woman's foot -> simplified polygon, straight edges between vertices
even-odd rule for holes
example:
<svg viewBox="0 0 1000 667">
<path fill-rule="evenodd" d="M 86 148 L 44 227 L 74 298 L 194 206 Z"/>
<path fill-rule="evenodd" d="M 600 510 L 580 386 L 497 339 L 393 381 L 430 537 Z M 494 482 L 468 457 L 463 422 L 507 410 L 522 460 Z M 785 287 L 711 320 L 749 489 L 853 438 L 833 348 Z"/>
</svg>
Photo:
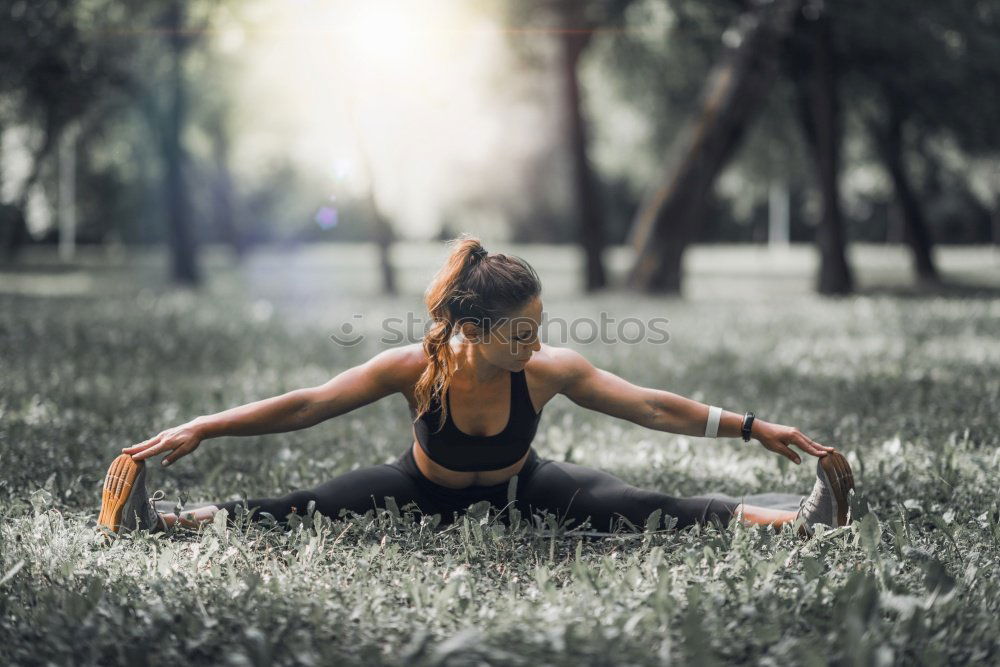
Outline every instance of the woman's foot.
<svg viewBox="0 0 1000 667">
<path fill-rule="evenodd" d="M 102 493 L 102 504 L 98 522 L 99 527 L 116 535 L 141 529 L 153 532 L 166 530 L 166 525 L 152 503 L 163 496 L 149 498 L 145 485 L 146 471 L 145 461 L 135 462 L 129 454 L 121 454 L 112 463 L 107 473 Z"/>
<path fill-rule="evenodd" d="M 845 457 L 835 450 L 817 460 L 817 479 L 811 494 L 802 500 L 796 518 L 803 517 L 805 521 L 803 527 L 806 533 L 811 535 L 813 525 L 820 523 L 833 527 L 845 526 L 848 522 L 849 493 L 854 487 L 853 473 Z"/>
</svg>

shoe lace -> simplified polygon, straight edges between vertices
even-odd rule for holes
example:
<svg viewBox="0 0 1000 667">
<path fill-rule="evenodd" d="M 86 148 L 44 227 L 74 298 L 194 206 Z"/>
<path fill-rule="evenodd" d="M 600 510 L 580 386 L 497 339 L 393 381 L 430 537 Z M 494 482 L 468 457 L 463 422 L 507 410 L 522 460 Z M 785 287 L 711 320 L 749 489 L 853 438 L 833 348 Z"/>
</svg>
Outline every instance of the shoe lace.
<svg viewBox="0 0 1000 667">
<path fill-rule="evenodd" d="M 158 510 L 156 509 L 155 502 L 164 498 L 166 494 L 162 489 L 156 491 L 153 495 L 149 496 L 147 502 L 147 506 L 150 513 L 149 517 L 157 518 L 159 514 Z"/>
<path fill-rule="evenodd" d="M 153 495 L 149 496 L 147 502 L 147 506 L 149 513 L 149 517 L 152 523 L 160 525 L 165 530 L 166 525 L 163 521 L 158 510 L 155 508 L 155 502 L 164 498 L 166 494 L 162 489 L 158 489 Z"/>
<path fill-rule="evenodd" d="M 799 502 L 799 508 L 795 518 L 796 521 L 804 516 L 804 507 L 806 512 L 811 510 L 807 507 L 807 502 L 811 496 L 803 496 Z M 802 525 L 802 530 L 803 528 L 808 535 L 813 535 L 813 527 L 808 520 L 805 520 Z M 811 504 L 809 507 L 813 507 Z"/>
<path fill-rule="evenodd" d="M 815 512 L 818 508 L 821 494 L 816 487 L 809 495 L 802 498 L 799 503 L 799 507 L 798 516 L 806 515 L 807 516 Z"/>
</svg>

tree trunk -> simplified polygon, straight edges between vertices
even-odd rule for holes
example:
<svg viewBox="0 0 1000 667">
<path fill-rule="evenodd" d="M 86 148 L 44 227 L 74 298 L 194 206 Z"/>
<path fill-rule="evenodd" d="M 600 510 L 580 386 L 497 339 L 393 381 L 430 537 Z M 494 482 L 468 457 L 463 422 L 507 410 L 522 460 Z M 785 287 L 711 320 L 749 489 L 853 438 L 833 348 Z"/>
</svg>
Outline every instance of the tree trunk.
<svg viewBox="0 0 1000 667">
<path fill-rule="evenodd" d="M 576 209 L 580 239 L 585 258 L 585 289 L 589 292 L 606 286 L 606 274 L 602 255 L 605 244 L 605 232 L 599 187 L 588 159 L 586 122 L 582 111 L 581 94 L 577 69 L 580 57 L 590 40 L 590 33 L 568 30 L 579 26 L 582 19 L 578 4 L 572 3 L 560 3 L 561 17 L 567 29 L 560 33 L 562 48 L 561 75 L 564 99 L 563 106 L 567 123 L 573 173 L 574 204 Z"/>
<path fill-rule="evenodd" d="M 729 49 L 711 72 L 702 93 L 698 111 L 681 132 L 666 159 L 666 170 L 658 185 L 643 201 L 633 223 L 629 241 L 635 251 L 635 260 L 627 280 L 629 286 L 640 291 L 681 293 L 683 251 L 695 235 L 699 220 L 716 179 L 733 153 L 769 88 L 774 74 L 777 48 L 789 30 L 794 16 L 801 6 L 803 0 L 776 0 L 768 5 L 757 5 L 740 16 L 735 27 L 741 36 L 739 45 Z"/>
<path fill-rule="evenodd" d="M 841 139 L 836 65 L 829 19 L 823 14 L 810 24 L 804 22 L 800 34 L 808 41 L 806 49 L 792 50 L 791 59 L 799 101 L 801 125 L 813 158 L 822 201 L 822 211 L 817 230 L 817 243 L 820 255 L 820 267 L 816 289 L 822 294 L 846 294 L 853 291 L 854 280 L 846 258 L 845 246 L 846 238 L 841 209 L 838 177 Z"/>
<path fill-rule="evenodd" d="M 191 209 L 184 181 L 187 158 L 182 136 L 186 121 L 188 107 L 183 68 L 183 62 L 188 38 L 184 35 L 186 0 L 172 0 L 167 10 L 166 23 L 170 47 L 171 75 L 166 123 L 161 143 L 164 160 L 164 191 L 168 216 L 168 230 L 171 254 L 171 271 L 173 280 L 185 285 L 197 285 L 200 281 L 200 273 L 197 260 L 197 246 L 191 227 Z"/>
<path fill-rule="evenodd" d="M 369 196 L 372 213 L 375 223 L 375 239 L 378 247 L 380 272 L 382 279 L 382 291 L 388 295 L 394 295 L 398 293 L 394 269 L 391 258 L 391 248 L 395 238 L 391 225 L 382 215 L 378 206 L 374 191 L 370 189 Z"/>
<path fill-rule="evenodd" d="M 355 139 L 362 170 L 368 183 L 368 195 L 369 207 L 373 222 L 371 238 L 377 246 L 379 267 L 382 281 L 382 291 L 387 295 L 396 295 L 398 291 L 394 269 L 391 259 L 391 246 L 397 238 L 391 225 L 381 212 L 375 192 L 374 175 L 360 128 L 356 115 L 353 95 L 348 90 L 344 98 L 348 117 Z"/>
<path fill-rule="evenodd" d="M 387 295 L 394 295 L 398 293 L 394 269 L 391 259 L 391 248 L 396 238 L 392 226 L 382 213 L 374 189 L 374 177 L 356 122 L 354 128 L 357 137 L 362 167 L 368 181 L 368 200 L 373 222 L 372 239 L 378 248 L 378 260 L 382 284 L 382 292 Z M 353 105 L 350 111 L 353 120 Z"/>
<path fill-rule="evenodd" d="M 991 213 L 992 243 L 994 247 L 994 250 L 1000 249 L 1000 196 L 995 198 Z"/>
<path fill-rule="evenodd" d="M 903 238 L 911 248 L 915 270 L 919 281 L 926 284 L 940 283 L 940 278 L 932 258 L 932 243 L 928 227 L 919 201 L 915 194 L 905 167 L 903 139 L 904 114 L 899 101 L 890 92 L 887 107 L 887 124 L 882 132 L 876 127 L 873 131 L 885 165 L 892 179 L 896 196 L 902 212 L 903 224 Z"/>
<path fill-rule="evenodd" d="M 45 115 L 42 141 L 32 157 L 32 166 L 27 178 L 14 202 L 5 206 L 4 224 L 0 228 L 3 233 L 3 255 L 5 260 L 10 262 L 15 260 L 30 236 L 27 224 L 27 207 L 32 189 L 39 179 L 45 161 L 56 145 L 61 134 L 61 128 L 55 120 L 55 116 L 50 109 Z"/>
<path fill-rule="evenodd" d="M 246 240 L 240 231 L 235 219 L 233 202 L 234 186 L 229 165 L 229 139 L 224 119 L 214 129 L 212 136 L 213 155 L 215 163 L 212 192 L 213 213 L 217 229 L 230 247 L 237 262 L 242 260 L 246 251 Z"/>
</svg>

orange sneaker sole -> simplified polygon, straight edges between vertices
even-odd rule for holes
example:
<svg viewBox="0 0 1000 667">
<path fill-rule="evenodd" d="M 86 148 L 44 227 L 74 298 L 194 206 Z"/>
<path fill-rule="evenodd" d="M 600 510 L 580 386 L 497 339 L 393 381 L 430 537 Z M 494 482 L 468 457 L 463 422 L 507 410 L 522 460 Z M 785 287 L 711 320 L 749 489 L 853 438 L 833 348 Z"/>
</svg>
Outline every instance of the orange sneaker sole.
<svg viewBox="0 0 1000 667">
<path fill-rule="evenodd" d="M 855 488 L 852 470 L 846 458 L 837 451 L 833 451 L 820 459 L 820 464 L 830 481 L 838 507 L 838 526 L 846 526 L 849 506 L 849 491 Z"/>
<path fill-rule="evenodd" d="M 140 470 L 140 463 L 133 461 L 130 454 L 122 454 L 114 459 L 106 475 L 103 489 L 101 510 L 98 519 L 98 526 L 117 534 L 122 522 L 122 512 L 135 480 Z"/>
</svg>

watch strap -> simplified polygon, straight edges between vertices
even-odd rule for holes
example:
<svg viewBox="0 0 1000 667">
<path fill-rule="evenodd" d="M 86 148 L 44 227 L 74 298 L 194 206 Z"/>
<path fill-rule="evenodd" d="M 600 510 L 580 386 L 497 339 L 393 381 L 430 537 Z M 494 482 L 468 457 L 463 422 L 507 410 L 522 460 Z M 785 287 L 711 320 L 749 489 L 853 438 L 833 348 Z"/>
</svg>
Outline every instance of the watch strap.
<svg viewBox="0 0 1000 667">
<path fill-rule="evenodd" d="M 751 435 L 752 425 L 756 415 L 751 411 L 747 411 L 744 416 L 741 431 L 742 437 L 745 442 L 749 442 Z"/>
</svg>

